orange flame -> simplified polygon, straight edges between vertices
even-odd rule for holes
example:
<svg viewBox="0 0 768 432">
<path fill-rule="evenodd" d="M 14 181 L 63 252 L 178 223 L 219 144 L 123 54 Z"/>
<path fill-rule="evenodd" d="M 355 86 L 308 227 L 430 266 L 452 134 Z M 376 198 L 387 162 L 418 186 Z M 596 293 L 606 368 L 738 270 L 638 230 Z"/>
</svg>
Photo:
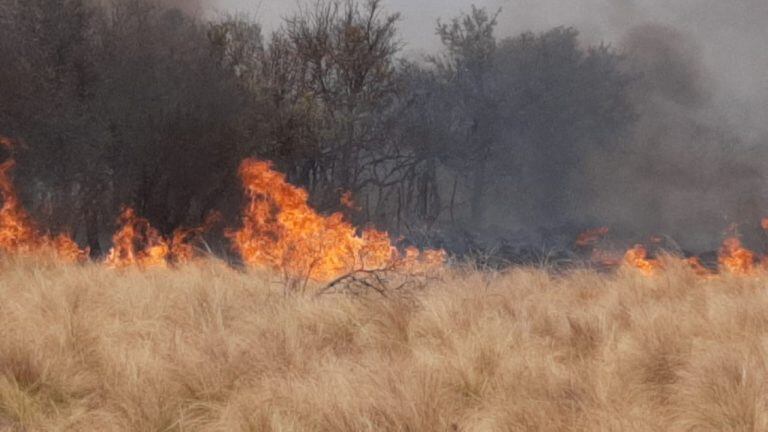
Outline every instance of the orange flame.
<svg viewBox="0 0 768 432">
<path fill-rule="evenodd" d="M 106 263 L 109 267 L 118 268 L 137 266 L 142 268 L 157 267 L 165 267 L 171 262 L 178 264 L 184 264 L 193 261 L 197 254 L 191 241 L 208 230 L 211 225 L 219 218 L 217 213 L 208 218 L 202 226 L 197 228 L 179 228 L 173 234 L 170 241 L 163 237 L 157 229 L 153 228 L 147 219 L 138 217 L 132 208 L 125 207 L 118 220 L 120 227 L 113 237 L 113 247 L 107 256 Z"/>
<path fill-rule="evenodd" d="M 662 268 L 660 260 L 648 258 L 648 253 L 646 248 L 642 244 L 637 244 L 626 252 L 624 259 L 625 263 L 630 266 L 638 269 L 647 275 L 652 275 L 656 273 L 656 271 Z"/>
<path fill-rule="evenodd" d="M 346 208 L 350 210 L 356 211 L 360 211 L 361 207 L 357 205 L 353 197 L 352 192 L 348 191 L 343 193 L 340 199 L 340 203 Z"/>
<path fill-rule="evenodd" d="M 622 261 L 622 256 L 621 252 L 610 250 L 595 249 L 592 253 L 590 258 L 592 263 L 596 264 L 601 267 L 607 269 L 617 267 L 621 265 Z"/>
<path fill-rule="evenodd" d="M 606 250 L 597 246 L 609 232 L 609 227 L 600 227 L 585 231 L 578 236 L 575 242 L 575 246 L 585 252 L 591 252 L 591 262 L 603 269 L 611 269 L 620 266 L 622 262 L 622 253 L 614 250 Z"/>
<path fill-rule="evenodd" d="M 403 257 L 391 243 L 388 234 L 371 228 L 364 230 L 361 234 L 338 213 L 322 216 L 309 206 L 307 191 L 288 183 L 283 174 L 273 170 L 271 163 L 248 158 L 241 164 L 240 173 L 249 201 L 242 217 L 242 228 L 227 234 L 233 241 L 233 246 L 247 265 L 277 269 L 292 277 L 299 277 L 321 281 L 326 281 L 357 270 L 372 270 L 396 267 L 432 266 L 445 260 L 443 251 L 422 252 L 409 249 Z"/>
<path fill-rule="evenodd" d="M 194 228 L 179 228 L 174 231 L 170 244 L 170 255 L 176 264 L 183 264 L 191 262 L 199 255 L 192 242 L 196 239 L 199 239 L 204 234 L 209 231 L 212 227 L 223 219 L 222 214 L 216 211 L 209 214 L 201 226 Z"/>
<path fill-rule="evenodd" d="M 755 270 L 756 254 L 748 249 L 744 248 L 739 238 L 735 237 L 729 237 L 724 241 L 719 253 L 718 261 L 721 268 L 733 274 L 745 275 L 753 273 Z"/>
<path fill-rule="evenodd" d="M 0 165 L 0 194 L 3 204 L 0 210 L 0 250 L 9 253 L 31 254 L 36 253 L 50 253 L 68 262 L 76 262 L 84 260 L 87 256 L 88 251 L 80 249 L 76 243 L 68 236 L 64 234 L 53 236 L 46 234 L 41 234 L 21 204 L 12 182 L 10 172 L 15 165 L 14 158 L 9 158 Z M 0 137 L 0 147 L 10 150 L 13 146 L 10 140 Z"/>
<path fill-rule="evenodd" d="M 686 259 L 685 261 L 691 268 L 696 275 L 704 277 L 711 277 L 717 274 L 716 272 L 708 268 L 704 265 L 699 257 L 694 256 Z"/>
<path fill-rule="evenodd" d="M 600 242 L 601 239 L 607 235 L 609 231 L 609 227 L 601 227 L 586 231 L 578 236 L 576 241 L 576 245 L 580 247 L 586 247 L 593 246 Z"/>
<path fill-rule="evenodd" d="M 106 263 L 109 267 L 120 268 L 136 265 L 143 268 L 150 267 L 163 267 L 167 264 L 166 260 L 170 252 L 170 248 L 167 242 L 156 229 L 151 226 L 148 220 L 137 216 L 132 208 L 125 207 L 118 219 L 120 227 L 113 236 L 113 247 L 107 256 Z"/>
</svg>

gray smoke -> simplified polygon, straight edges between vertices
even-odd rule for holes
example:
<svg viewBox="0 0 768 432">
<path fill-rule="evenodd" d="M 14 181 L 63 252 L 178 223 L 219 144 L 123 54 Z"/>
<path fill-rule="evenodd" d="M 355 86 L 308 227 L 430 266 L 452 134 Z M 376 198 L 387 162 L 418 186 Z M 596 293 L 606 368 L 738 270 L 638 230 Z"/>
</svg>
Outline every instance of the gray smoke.
<svg viewBox="0 0 768 432">
<path fill-rule="evenodd" d="M 708 85 L 713 99 L 712 103 L 721 107 L 727 120 L 741 126 L 755 127 L 765 133 L 764 120 L 768 103 L 768 66 L 768 51 L 763 48 L 768 39 L 768 3 L 763 0 L 743 0 L 728 2 L 713 0 L 677 0 L 673 2 L 662 0 L 498 0 L 488 2 L 489 7 L 502 7 L 501 32 L 513 34 L 526 29 L 540 30 L 559 25 L 573 25 L 581 31 L 584 42 L 592 44 L 604 42 L 621 47 L 631 29 L 648 24 L 660 25 L 674 30 L 690 41 L 688 46 L 695 49 L 699 65 L 711 81 Z M 755 130 L 741 130 L 753 139 Z"/>
<path fill-rule="evenodd" d="M 627 142 L 614 153 L 589 155 L 595 172 L 591 174 L 599 197 L 586 214 L 603 216 L 606 224 L 623 225 L 639 233 L 661 232 L 683 239 L 692 248 L 711 248 L 718 240 L 720 232 L 732 222 L 754 227 L 768 211 L 765 179 L 768 138 L 768 34 L 768 0 L 742 0 L 726 2 L 719 0 L 514 0 L 476 0 L 475 4 L 491 9 L 502 8 L 497 32 L 499 37 L 513 36 L 524 31 L 543 31 L 558 26 L 573 26 L 580 30 L 583 44 L 588 45 L 607 43 L 627 55 L 629 70 L 639 73 L 632 92 L 640 118 Z M 404 15 L 400 28 L 407 56 L 439 50 L 439 42 L 433 31 L 438 18 L 447 19 L 470 9 L 470 0 L 388 0 L 387 7 Z M 279 25 L 281 18 L 296 10 L 298 2 L 279 0 L 208 0 L 206 8 L 220 12 L 244 11 L 254 15 L 268 30 Z"/>
<path fill-rule="evenodd" d="M 718 87 L 713 96 L 721 103 L 730 104 L 729 120 L 764 124 L 765 110 L 754 110 L 768 105 L 768 53 L 764 46 L 768 38 L 768 2 L 761 0 L 742 0 L 727 2 L 715 0 L 569 0 L 387 0 L 389 10 L 402 12 L 403 18 L 400 28 L 407 52 L 428 52 L 439 48 L 439 39 L 434 35 L 435 20 L 449 18 L 469 9 L 472 3 L 492 9 L 501 8 L 499 36 L 511 36 L 527 30 L 540 31 L 557 26 L 575 26 L 581 31 L 584 42 L 590 44 L 605 42 L 618 47 L 630 28 L 651 23 L 672 28 L 689 36 L 699 47 L 702 66 L 711 74 Z M 268 29 L 277 27 L 283 17 L 295 10 L 299 1 L 287 0 L 205 0 L 206 9 L 215 13 L 242 11 L 256 16 Z M 196 0 L 174 0 L 180 4 L 196 4 Z"/>
<path fill-rule="evenodd" d="M 627 56 L 628 70 L 639 73 L 632 95 L 639 114 L 639 119 L 623 152 L 612 155 L 615 160 L 603 160 L 602 167 L 617 167 L 598 176 L 605 185 L 601 190 L 605 199 L 601 213 L 611 220 L 644 232 L 661 232 L 683 240 L 690 247 L 700 249 L 710 247 L 717 242 L 723 229 L 734 223 L 749 227 L 756 227 L 766 210 L 765 180 L 764 176 L 766 155 L 758 125 L 751 125 L 748 118 L 737 119 L 739 110 L 749 105 L 748 101 L 736 102 L 735 96 L 718 83 L 718 76 L 706 66 L 702 46 L 691 35 L 661 24 L 647 24 L 631 28 L 621 40 L 620 45 Z"/>
<path fill-rule="evenodd" d="M 188 14 L 195 16 L 199 15 L 205 12 L 205 11 L 208 6 L 205 0 L 161 0 L 160 2 L 163 6 L 171 8 L 175 8 L 180 10 Z"/>
<path fill-rule="evenodd" d="M 627 55 L 630 70 L 640 72 L 632 93 L 640 116 L 628 144 L 614 154 L 591 155 L 599 169 L 594 178 L 601 198 L 589 213 L 603 215 L 606 223 L 626 227 L 638 233 L 661 232 L 683 240 L 686 246 L 696 249 L 710 248 L 718 243 L 722 230 L 735 222 L 747 231 L 768 213 L 765 178 L 768 140 L 768 73 L 768 51 L 763 48 L 768 39 L 768 2 L 757 0 L 726 2 L 714 0 L 586 0 L 572 1 L 542 0 L 507 0 L 487 3 L 504 9 L 500 19 L 500 34 L 511 34 L 530 29 L 538 31 L 559 25 L 574 26 L 580 30 L 584 44 L 608 43 Z"/>
</svg>

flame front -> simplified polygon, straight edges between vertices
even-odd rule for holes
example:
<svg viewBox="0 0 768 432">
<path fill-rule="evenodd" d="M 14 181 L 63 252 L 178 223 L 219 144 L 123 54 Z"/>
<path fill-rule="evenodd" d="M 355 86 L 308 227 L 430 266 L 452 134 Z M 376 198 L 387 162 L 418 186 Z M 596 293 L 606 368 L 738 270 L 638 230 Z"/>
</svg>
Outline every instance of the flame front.
<svg viewBox="0 0 768 432">
<path fill-rule="evenodd" d="M 739 238 L 735 237 L 730 237 L 725 240 L 719 252 L 718 262 L 721 268 L 733 274 L 747 275 L 755 272 L 756 254 L 743 246 Z"/>
<path fill-rule="evenodd" d="M 218 218 L 218 213 L 209 217 L 203 225 L 197 228 L 180 228 L 175 231 L 169 241 L 144 218 L 137 216 L 134 210 L 126 206 L 118 219 L 119 228 L 113 236 L 113 246 L 106 259 L 106 265 L 115 268 L 122 268 L 132 266 L 138 266 L 142 268 L 157 267 L 166 267 L 169 263 L 182 264 L 191 262 L 197 254 L 191 241 L 206 232 Z"/>
<path fill-rule="evenodd" d="M 346 221 L 340 213 L 323 216 L 310 207 L 306 190 L 289 184 L 283 174 L 274 170 L 269 162 L 248 159 L 241 164 L 240 173 L 249 201 L 242 217 L 242 228 L 228 234 L 233 241 L 233 246 L 247 265 L 276 269 L 289 276 L 325 281 L 359 270 L 372 270 L 396 267 L 408 267 L 431 266 L 444 261 L 443 251 L 420 252 L 414 249 L 408 250 L 403 257 L 392 244 L 387 233 L 368 228 L 358 235 L 356 228 Z"/>
<path fill-rule="evenodd" d="M 341 205 L 350 210 L 356 211 L 360 211 L 361 207 L 357 205 L 353 197 L 352 192 L 348 191 L 341 195 L 340 200 Z"/>
<path fill-rule="evenodd" d="M 591 229 L 580 234 L 576 241 L 576 246 L 583 247 L 587 247 L 594 246 L 598 243 L 607 235 L 609 231 L 609 227 L 601 227 L 599 228 Z"/>
<path fill-rule="evenodd" d="M 50 253 L 66 261 L 75 262 L 84 260 L 87 256 L 87 250 L 82 250 L 69 236 L 62 234 L 55 236 L 40 233 L 21 204 L 12 182 L 10 172 L 16 164 L 13 158 L 9 158 L 0 165 L 0 195 L 3 204 L 0 210 L 0 250 L 9 253 L 31 254 L 44 253 Z M 0 137 L 0 148 L 12 150 L 12 144 L 10 140 Z"/>
<path fill-rule="evenodd" d="M 156 229 L 151 226 L 148 220 L 137 216 L 132 208 L 126 206 L 121 213 L 118 220 L 120 227 L 113 236 L 113 247 L 107 256 L 106 263 L 109 267 L 121 268 L 136 265 L 144 268 L 149 267 L 166 267 L 166 260 L 170 252 L 170 248 L 167 242 Z"/>
<path fill-rule="evenodd" d="M 630 266 L 638 269 L 647 275 L 652 275 L 662 268 L 661 262 L 656 259 L 649 258 L 647 250 L 643 245 L 637 244 L 626 252 L 624 259 L 625 263 Z"/>
<path fill-rule="evenodd" d="M 240 173 L 248 200 L 242 216 L 241 229 L 226 232 L 246 265 L 281 271 L 285 276 L 327 281 L 356 271 L 387 270 L 418 272 L 441 267 L 447 255 L 441 250 L 421 251 L 412 247 L 401 253 L 393 244 L 388 233 L 369 228 L 359 231 L 338 212 L 324 217 L 309 206 L 307 190 L 288 184 L 284 175 L 274 170 L 269 162 L 248 159 L 241 164 Z M 207 231 L 219 217 L 209 217 L 201 227 L 177 229 L 169 238 L 165 237 L 144 218 L 138 216 L 132 208 L 125 207 L 119 218 L 119 228 L 113 236 L 113 246 L 104 262 L 109 266 L 119 268 L 130 266 L 146 268 L 188 263 L 199 256 L 192 242 Z M 39 231 L 21 204 L 10 175 L 15 163 L 12 157 L 0 163 L 0 252 L 24 254 L 52 254 L 65 261 L 76 262 L 87 259 L 88 250 L 83 250 L 66 234 L 55 236 Z M 625 252 L 622 260 L 596 247 L 609 230 L 603 227 L 585 232 L 578 237 L 576 246 L 592 251 L 592 260 L 614 267 L 621 262 L 651 276 L 663 268 L 662 261 L 650 257 L 645 246 L 639 244 Z M 739 275 L 750 275 L 768 267 L 768 256 L 759 255 L 743 246 L 737 234 L 732 234 L 721 246 L 718 256 L 719 271 Z M 713 277 L 716 272 L 705 267 L 697 257 L 684 260 L 700 276 Z M 349 208 L 356 208 L 350 193 L 342 195 L 342 203 Z M 0 148 L 12 149 L 11 141 L 0 136 Z M 653 236 L 650 243 L 663 244 L 663 237 Z M 761 226 L 768 231 L 768 218 L 761 220 Z"/>
</svg>

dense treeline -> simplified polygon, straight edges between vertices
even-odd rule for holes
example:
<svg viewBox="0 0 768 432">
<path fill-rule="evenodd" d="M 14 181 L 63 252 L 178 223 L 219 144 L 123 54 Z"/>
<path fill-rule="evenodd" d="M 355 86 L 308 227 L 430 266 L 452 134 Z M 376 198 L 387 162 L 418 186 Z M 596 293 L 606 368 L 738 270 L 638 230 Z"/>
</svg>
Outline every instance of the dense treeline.
<svg viewBox="0 0 768 432">
<path fill-rule="evenodd" d="M 0 0 L 0 134 L 16 139 L 17 180 L 27 205 L 44 225 L 54 230 L 70 230 L 96 253 L 105 249 L 120 205 L 131 205 L 166 234 L 179 226 L 200 223 L 212 210 L 219 210 L 234 224 L 241 199 L 236 166 L 248 155 L 271 160 L 292 182 L 309 189 L 314 204 L 324 211 L 343 210 L 357 223 L 370 223 L 408 237 L 452 226 L 483 227 L 500 221 L 513 226 L 551 226 L 590 218 L 589 205 L 599 198 L 598 188 L 613 171 L 600 164 L 616 161 L 630 141 L 625 139 L 637 117 L 631 95 L 637 77 L 623 57 L 609 46 L 583 47 L 574 28 L 556 28 L 540 34 L 524 33 L 512 38 L 496 38 L 496 15 L 477 7 L 435 28 L 445 49 L 426 59 L 404 60 L 397 28 L 399 17 L 382 9 L 381 0 L 314 2 L 302 8 L 271 35 L 263 35 L 258 23 L 238 16 L 209 22 L 150 0 L 95 2 L 91 0 Z M 355 196 L 356 205 L 344 206 L 340 200 L 345 191 Z"/>
</svg>

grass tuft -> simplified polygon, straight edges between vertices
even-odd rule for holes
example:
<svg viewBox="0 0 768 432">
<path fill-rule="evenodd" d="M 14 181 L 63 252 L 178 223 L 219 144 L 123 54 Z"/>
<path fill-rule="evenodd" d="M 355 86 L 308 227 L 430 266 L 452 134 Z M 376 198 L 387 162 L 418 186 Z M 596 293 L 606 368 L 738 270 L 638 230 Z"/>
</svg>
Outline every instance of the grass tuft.
<svg viewBox="0 0 768 432">
<path fill-rule="evenodd" d="M 96 265 L 68 266 L 45 261 L 5 258 L 0 261 L 0 430 L 37 431 L 296 431 L 551 431 L 625 430 L 630 431 L 768 431 L 768 276 L 700 278 L 679 267 L 650 278 L 628 270 L 607 276 L 581 270 L 568 275 L 553 275 L 534 269 L 516 269 L 501 274 L 451 269 L 410 295 L 385 297 L 377 293 L 327 294 L 288 294 L 270 274 L 237 271 L 213 261 L 176 269 L 114 271 Z"/>
</svg>

